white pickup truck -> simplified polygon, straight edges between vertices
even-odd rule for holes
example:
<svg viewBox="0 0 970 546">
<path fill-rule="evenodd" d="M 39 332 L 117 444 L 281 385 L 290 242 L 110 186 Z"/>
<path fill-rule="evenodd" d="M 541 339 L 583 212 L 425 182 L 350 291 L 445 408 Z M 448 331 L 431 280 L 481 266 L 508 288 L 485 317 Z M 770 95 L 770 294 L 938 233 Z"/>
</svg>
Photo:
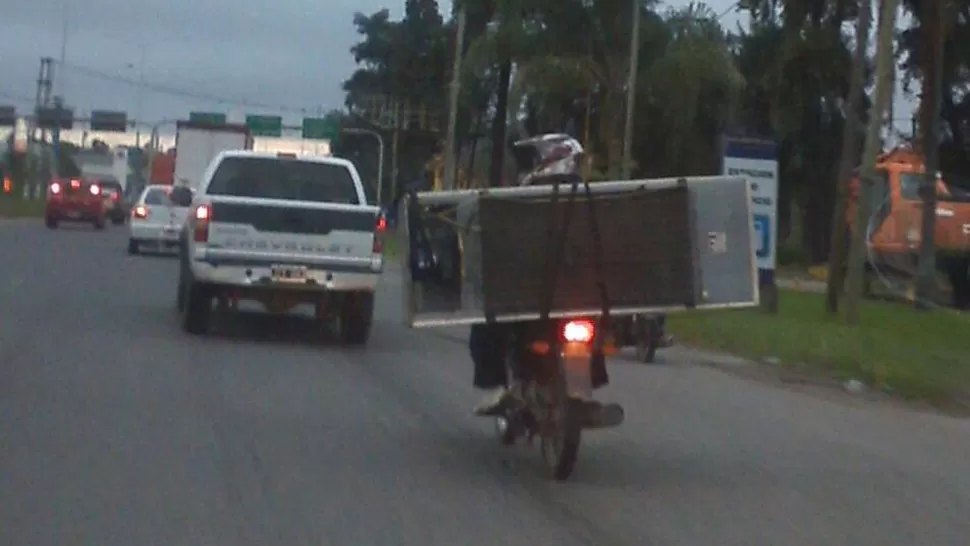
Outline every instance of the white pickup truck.
<svg viewBox="0 0 970 546">
<path fill-rule="evenodd" d="M 303 302 L 315 305 L 317 320 L 339 319 L 342 341 L 351 344 L 367 344 L 374 310 L 374 295 L 383 266 L 383 231 L 386 224 L 379 207 L 368 204 L 359 175 L 350 161 L 329 157 L 310 157 L 239 150 L 220 152 L 208 166 L 194 199 L 187 188 L 172 188 L 171 200 L 192 206 L 181 236 L 180 267 L 177 301 L 183 330 L 198 335 L 207 332 L 214 300 L 223 309 L 234 308 L 239 300 L 259 301 L 271 312 L 284 314 Z"/>
</svg>

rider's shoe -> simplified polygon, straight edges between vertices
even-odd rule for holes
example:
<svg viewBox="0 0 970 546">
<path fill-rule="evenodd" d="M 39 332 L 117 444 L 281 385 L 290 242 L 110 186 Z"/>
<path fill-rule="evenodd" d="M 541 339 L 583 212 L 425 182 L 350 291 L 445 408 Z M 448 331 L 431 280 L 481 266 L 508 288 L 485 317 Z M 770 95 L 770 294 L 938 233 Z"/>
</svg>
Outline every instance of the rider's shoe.
<svg viewBox="0 0 970 546">
<path fill-rule="evenodd" d="M 506 402 L 510 396 L 510 391 L 504 387 L 500 387 L 486 393 L 486 394 L 474 410 L 474 414 L 482 416 L 497 415 L 503 410 Z"/>
</svg>

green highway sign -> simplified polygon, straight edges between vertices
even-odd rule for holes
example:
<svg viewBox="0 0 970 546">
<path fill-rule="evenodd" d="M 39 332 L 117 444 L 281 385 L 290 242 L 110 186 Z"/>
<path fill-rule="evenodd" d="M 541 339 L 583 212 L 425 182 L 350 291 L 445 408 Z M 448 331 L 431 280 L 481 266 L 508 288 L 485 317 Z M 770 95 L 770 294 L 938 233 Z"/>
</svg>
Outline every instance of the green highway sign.
<svg viewBox="0 0 970 546">
<path fill-rule="evenodd" d="M 302 122 L 302 136 L 304 139 L 321 140 L 336 140 L 340 131 L 340 126 L 339 122 L 331 118 L 304 118 Z"/>
<path fill-rule="evenodd" d="M 90 115 L 90 128 L 94 131 L 117 132 L 125 132 L 127 129 L 127 117 L 126 112 L 120 111 L 92 111 Z"/>
<path fill-rule="evenodd" d="M 280 137 L 282 134 L 282 116 L 246 115 L 246 124 L 253 136 L 259 136 Z"/>
<path fill-rule="evenodd" d="M 50 130 L 57 128 L 63 130 L 69 130 L 73 129 L 74 121 L 74 111 L 66 108 L 54 106 L 55 107 L 45 107 L 36 109 L 36 123 L 39 128 Z"/>
<path fill-rule="evenodd" d="M 14 106 L 0 105 L 0 127 L 14 127 L 17 121 L 16 110 Z"/>
<path fill-rule="evenodd" d="M 227 118 L 226 114 L 209 112 L 191 112 L 189 118 L 189 122 L 196 123 L 214 125 L 225 125 L 227 122 Z"/>
</svg>

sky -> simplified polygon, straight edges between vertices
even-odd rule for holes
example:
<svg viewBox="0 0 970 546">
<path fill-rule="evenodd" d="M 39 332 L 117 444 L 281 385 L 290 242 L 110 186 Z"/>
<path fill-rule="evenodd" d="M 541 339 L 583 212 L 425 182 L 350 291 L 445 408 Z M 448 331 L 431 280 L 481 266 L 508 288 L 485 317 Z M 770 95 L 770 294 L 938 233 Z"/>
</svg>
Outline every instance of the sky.
<svg viewBox="0 0 970 546">
<path fill-rule="evenodd" d="M 191 110 L 226 112 L 232 120 L 242 121 L 246 114 L 282 114 L 288 124 L 298 125 L 301 117 L 343 107 L 342 83 L 356 69 L 349 49 L 360 40 L 351 21 L 355 12 L 371 13 L 387 7 L 396 19 L 403 14 L 404 0 L 168 0 L 159 3 L 140 0 L 0 0 L 0 104 L 14 104 L 22 112 L 32 107 L 41 56 L 49 56 L 59 60 L 65 45 L 65 67 L 56 70 L 54 92 L 63 96 L 79 117 L 93 110 L 126 110 L 131 118 L 146 120 L 146 128 L 157 121 L 186 118 Z M 730 10 L 733 0 L 711 0 L 707 4 L 717 13 L 725 13 L 721 23 L 733 30 L 740 18 Z M 450 15 L 451 1 L 438 0 L 442 12 Z M 172 131 L 173 125 L 162 124 L 162 132 Z M 665 3 L 674 6 L 688 3 L 684 0 Z M 123 138 L 133 142 L 133 134 Z"/>
</svg>

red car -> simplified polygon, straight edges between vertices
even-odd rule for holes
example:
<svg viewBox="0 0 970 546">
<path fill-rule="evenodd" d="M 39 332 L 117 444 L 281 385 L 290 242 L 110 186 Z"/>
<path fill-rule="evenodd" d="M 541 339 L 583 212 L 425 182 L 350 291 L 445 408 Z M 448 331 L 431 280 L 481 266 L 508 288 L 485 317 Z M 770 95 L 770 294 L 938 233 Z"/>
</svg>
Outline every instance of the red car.
<svg viewBox="0 0 970 546">
<path fill-rule="evenodd" d="M 70 179 L 56 179 L 49 183 L 45 208 L 45 222 L 48 228 L 56 228 L 60 221 L 86 222 L 90 223 L 97 229 L 104 229 L 108 214 L 109 204 L 102 192 L 101 186 L 98 182 L 79 178 Z"/>
</svg>

